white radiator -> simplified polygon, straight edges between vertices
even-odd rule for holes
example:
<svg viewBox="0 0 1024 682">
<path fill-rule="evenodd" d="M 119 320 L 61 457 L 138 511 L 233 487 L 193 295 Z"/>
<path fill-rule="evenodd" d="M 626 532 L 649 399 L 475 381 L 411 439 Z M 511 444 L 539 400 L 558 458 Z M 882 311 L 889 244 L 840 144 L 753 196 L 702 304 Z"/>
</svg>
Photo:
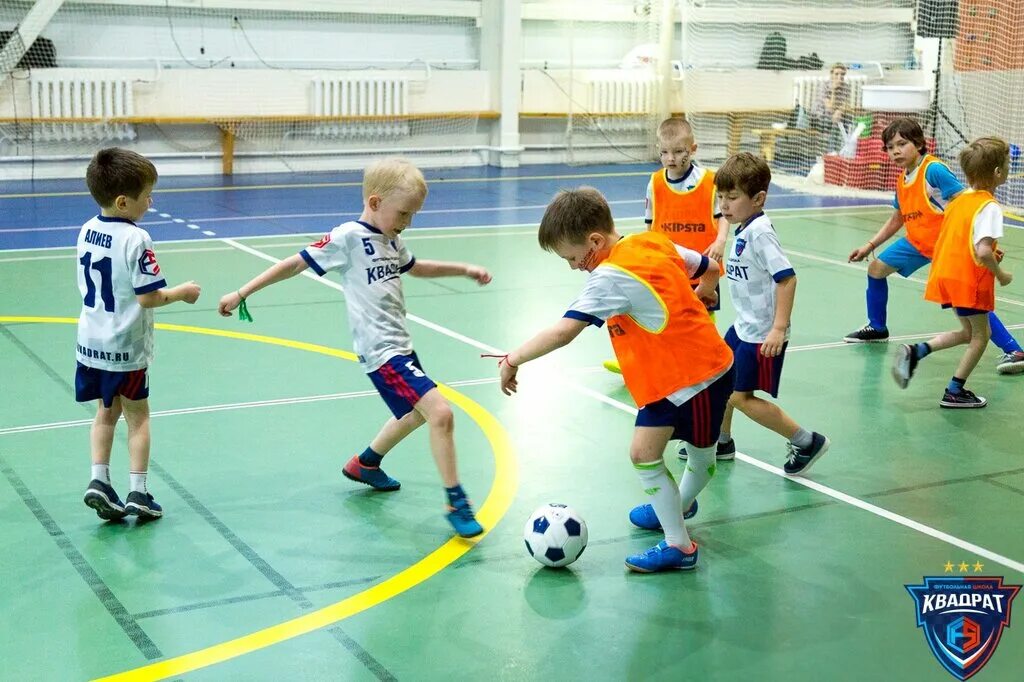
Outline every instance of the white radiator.
<svg viewBox="0 0 1024 682">
<path fill-rule="evenodd" d="M 40 139 L 50 141 L 97 141 L 113 139 L 130 140 L 135 138 L 134 126 L 126 123 L 78 123 L 73 119 L 107 119 L 132 116 L 134 112 L 132 81 L 125 79 L 99 79 L 50 77 L 33 74 L 30 86 L 31 113 L 33 118 L 54 118 L 69 119 L 65 122 L 40 124 L 33 128 Z"/>
<path fill-rule="evenodd" d="M 794 79 L 794 105 L 798 105 L 808 112 L 812 112 L 816 103 L 820 98 L 823 89 L 829 82 L 831 78 L 827 75 L 811 76 L 798 77 Z M 868 78 L 863 75 L 848 75 L 845 80 L 850 89 L 850 99 L 849 106 L 856 108 L 861 107 L 863 86 Z"/>
<path fill-rule="evenodd" d="M 607 78 L 589 81 L 588 109 L 591 114 L 647 114 L 653 109 L 654 79 L 649 77 L 638 78 Z"/>
<path fill-rule="evenodd" d="M 404 136 L 410 133 L 408 120 L 387 118 L 407 115 L 409 111 L 409 80 L 404 78 L 370 77 L 315 78 L 312 82 L 312 112 L 314 116 L 337 117 L 383 117 L 376 121 L 343 121 L 319 124 L 315 128 L 315 133 L 323 136 L 371 138 Z"/>
</svg>

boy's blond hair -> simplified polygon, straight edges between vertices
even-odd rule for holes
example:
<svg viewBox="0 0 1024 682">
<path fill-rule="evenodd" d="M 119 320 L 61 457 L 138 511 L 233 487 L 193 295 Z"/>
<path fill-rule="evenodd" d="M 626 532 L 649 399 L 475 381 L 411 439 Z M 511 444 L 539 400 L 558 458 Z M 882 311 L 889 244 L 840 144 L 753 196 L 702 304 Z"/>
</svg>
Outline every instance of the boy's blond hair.
<svg viewBox="0 0 1024 682">
<path fill-rule="evenodd" d="M 689 122 L 682 118 L 673 117 L 663 120 L 658 128 L 657 136 L 659 140 L 673 140 L 681 138 L 695 139 L 692 127 Z"/>
<path fill-rule="evenodd" d="M 959 153 L 959 161 L 962 169 L 970 184 L 986 184 L 994 179 L 996 169 L 1004 169 L 1009 165 L 1010 151 L 1008 143 L 999 137 L 982 137 L 970 143 Z"/>
<path fill-rule="evenodd" d="M 146 188 L 155 185 L 158 175 L 155 167 L 152 162 L 136 152 L 116 147 L 112 147 L 99 150 L 92 159 L 87 169 L 86 180 L 89 191 L 99 206 L 106 208 L 112 207 L 118 196 L 124 195 L 136 200 Z"/>
<path fill-rule="evenodd" d="M 716 190 L 720 193 L 732 191 L 738 189 L 742 191 L 749 197 L 753 197 L 761 191 L 767 192 L 771 181 L 771 171 L 765 160 L 748 152 L 743 152 L 729 157 L 718 170 L 715 174 L 714 178 Z"/>
<path fill-rule="evenodd" d="M 588 235 L 595 232 L 606 234 L 613 232 L 614 226 L 609 205 L 602 194 L 594 187 L 582 186 L 575 189 L 559 191 L 549 204 L 541 221 L 538 234 L 539 245 L 546 251 L 552 251 L 562 244 L 582 244 Z"/>
<path fill-rule="evenodd" d="M 421 171 L 414 165 L 405 159 L 392 157 L 379 160 L 372 163 L 365 169 L 362 188 L 364 201 L 372 195 L 376 195 L 385 198 L 390 194 L 396 191 L 401 191 L 425 199 L 428 193 L 427 184 Z"/>
</svg>

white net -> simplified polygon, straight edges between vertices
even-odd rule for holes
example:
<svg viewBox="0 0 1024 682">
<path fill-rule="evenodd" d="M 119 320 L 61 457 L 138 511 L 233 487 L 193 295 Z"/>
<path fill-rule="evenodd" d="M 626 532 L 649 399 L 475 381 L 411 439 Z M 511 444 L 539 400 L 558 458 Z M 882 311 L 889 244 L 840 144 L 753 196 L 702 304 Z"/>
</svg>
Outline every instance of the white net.
<svg viewBox="0 0 1024 682">
<path fill-rule="evenodd" d="M 791 186 L 827 193 L 845 193 L 849 190 L 892 190 L 899 171 L 883 153 L 879 134 L 896 117 L 909 116 L 921 122 L 929 148 L 959 173 L 957 155 L 967 139 L 996 134 L 1010 142 L 1014 153 L 1013 178 L 999 193 L 1009 205 L 1024 205 L 1024 181 L 1021 177 L 1020 147 L 1024 142 L 1024 51 L 1024 2 L 1014 0 L 851 0 L 841 3 L 819 0 L 680 0 L 682 57 L 685 68 L 682 104 L 696 130 L 701 159 L 715 161 L 741 150 L 762 154 L 785 183 L 788 173 Z"/>
<path fill-rule="evenodd" d="M 663 11 L 674 9 L 676 0 L 615 0 L 598 3 L 569 3 L 553 0 L 524 4 L 522 29 L 524 96 L 522 105 L 523 127 L 527 134 L 535 126 L 564 121 L 561 137 L 553 148 L 565 148 L 564 160 L 570 163 L 611 162 L 648 162 L 656 159 L 655 132 L 658 122 L 671 111 L 672 61 L 678 62 L 678 27 L 671 21 L 662 23 Z M 667 26 L 667 42 L 662 44 L 661 26 Z M 549 21 L 552 16 L 562 17 L 556 22 Z"/>
<path fill-rule="evenodd" d="M 478 123 L 491 115 L 486 72 L 480 69 L 480 2 L 458 0 L 415 4 L 384 0 L 369 3 L 348 1 L 214 2 L 170 0 L 161 3 L 120 1 L 3 2 L 0 12 L 0 155 L 7 160 L 43 160 L 87 155 L 103 144 L 128 145 L 152 156 L 188 160 L 193 169 L 205 159 L 210 173 L 219 170 L 223 153 L 241 170 L 275 170 L 328 167 L 363 166 L 366 155 L 403 152 L 429 161 L 478 152 L 488 142 Z"/>
</svg>

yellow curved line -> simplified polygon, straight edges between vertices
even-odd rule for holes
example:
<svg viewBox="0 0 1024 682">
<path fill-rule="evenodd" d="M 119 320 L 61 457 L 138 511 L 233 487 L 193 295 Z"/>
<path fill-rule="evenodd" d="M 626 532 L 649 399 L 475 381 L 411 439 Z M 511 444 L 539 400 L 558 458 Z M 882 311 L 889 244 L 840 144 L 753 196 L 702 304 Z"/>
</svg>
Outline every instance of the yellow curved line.
<svg viewBox="0 0 1024 682">
<path fill-rule="evenodd" d="M 321 609 L 261 630 L 193 652 L 102 678 L 96 682 L 157 680 L 193 671 L 255 651 L 336 623 L 379 604 L 427 580 L 462 556 L 493 529 L 510 507 L 517 485 L 517 474 L 513 449 L 510 439 L 498 420 L 472 399 L 445 385 L 439 385 L 442 394 L 477 423 L 492 447 L 495 459 L 495 472 L 493 485 L 476 516 L 486 530 L 482 535 L 468 539 L 453 537 L 421 560 L 375 586 Z M 320 345 L 255 334 L 184 325 L 156 323 L 157 329 L 231 338 L 287 347 L 355 361 L 357 356 L 349 352 Z M 0 316 L 0 323 L 43 323 L 76 324 L 78 318 L 21 316 Z"/>
</svg>

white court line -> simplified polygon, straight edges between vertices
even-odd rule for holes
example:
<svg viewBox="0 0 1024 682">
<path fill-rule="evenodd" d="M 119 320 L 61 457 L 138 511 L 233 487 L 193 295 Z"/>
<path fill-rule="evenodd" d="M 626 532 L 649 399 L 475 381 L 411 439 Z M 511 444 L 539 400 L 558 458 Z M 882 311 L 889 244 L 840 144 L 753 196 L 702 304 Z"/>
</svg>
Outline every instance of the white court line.
<svg viewBox="0 0 1024 682">
<path fill-rule="evenodd" d="M 797 476 L 788 476 L 781 470 L 744 454 L 736 453 L 738 459 L 780 477 L 921 533 L 938 540 L 984 557 L 989 560 L 1024 574 L 1024 564 L 969 542 L 889 511 L 819 483 Z M 503 354 L 506 352 L 414 315 L 407 315 L 409 320 L 473 347 L 494 354 Z M 638 411 L 633 407 L 573 382 L 563 380 L 562 383 L 572 390 L 635 416 Z M 230 239 L 222 239 L 228 244 L 269 262 L 276 263 L 281 260 Z M 325 278 L 321 278 L 307 270 L 301 273 L 326 286 L 343 291 L 340 285 Z"/>
<path fill-rule="evenodd" d="M 796 251 L 789 249 L 784 249 L 786 254 L 793 255 L 810 260 L 843 267 L 858 270 L 866 273 L 867 266 L 859 263 L 852 263 L 807 253 Z M 898 281 L 902 280 L 916 283 L 922 285 L 927 285 L 927 281 L 916 277 L 901 277 L 894 273 L 892 277 Z M 1024 301 L 998 296 L 994 300 L 1012 305 L 1020 306 L 1024 306 Z"/>
<path fill-rule="evenodd" d="M 310 403 L 368 397 L 379 395 L 377 390 L 358 391 L 246 402 L 221 404 L 157 411 L 151 413 L 150 418 L 192 414 L 202 414 L 215 412 L 248 409 L 260 407 Z M 33 432 L 55 430 L 90 425 L 94 422 L 92 418 L 4 428 L 0 428 L 0 436 Z M 453 386 L 470 386 L 497 382 L 497 378 L 486 378 L 448 382 L 444 385 Z"/>
<path fill-rule="evenodd" d="M 359 212 L 337 212 L 276 214 L 198 218 L 189 219 L 192 223 L 215 222 L 227 222 L 316 217 L 327 217 L 357 219 Z M 782 207 L 771 209 L 772 214 L 783 212 L 825 212 L 830 215 L 854 215 L 890 207 L 881 205 L 817 207 Z M 422 209 L 416 214 L 480 213 L 547 208 L 545 204 L 498 207 L 488 207 L 445 209 Z M 0 228 L 0 233 L 61 231 L 80 230 L 80 225 L 16 228 Z M 141 227 L 178 223 L 183 222 L 181 218 L 174 219 L 140 222 Z M 428 228 L 420 229 L 485 229 L 499 226 L 493 225 L 479 225 L 477 226 L 459 226 Z M 634 205 L 642 204 L 645 200 L 616 200 L 607 202 L 611 205 L 629 204 Z M 524 226 L 535 226 L 537 223 L 520 223 Z M 261 236 L 287 236 L 286 234 Z M 159 243 L 171 243 L 170 239 Z M 634 218 L 640 220 L 642 215 Z"/>
<path fill-rule="evenodd" d="M 524 223 L 429 227 L 414 228 L 403 235 L 403 240 L 453 238 L 470 238 L 480 236 L 512 236 L 535 235 L 537 226 L 535 222 Z M 306 241 L 268 245 L 270 247 L 298 246 L 307 245 L 309 238 L 322 236 L 323 231 L 297 233 L 284 233 L 238 237 L 234 239 L 250 241 L 296 236 L 307 237 Z M 56 254 L 44 256 L 19 256 L 8 258 L 0 258 L 0 263 L 65 259 L 66 255 Z M 617 226 L 624 232 L 642 227 L 642 217 L 617 218 Z M 0 249 L 0 253 L 10 252 L 69 251 L 75 250 L 74 246 L 32 248 Z M 160 255 L 166 254 L 226 250 L 220 247 L 211 248 L 161 249 Z M 157 245 L 174 244 L 189 244 L 206 243 L 207 240 L 185 239 L 156 241 Z M 847 215 L 857 215 L 865 211 L 852 211 L 832 210 L 828 213 L 832 216 Z M 532 228 L 522 232 L 500 232 L 507 228 Z M 779 220 L 796 219 L 800 216 L 789 216 L 783 215 L 774 219 Z M 447 233 L 452 231 L 461 232 L 468 231 L 472 234 L 433 234 L 438 232 Z M 789 210 L 800 211 L 812 209 L 799 208 Z M 838 209 L 849 207 L 834 207 Z"/>
</svg>

